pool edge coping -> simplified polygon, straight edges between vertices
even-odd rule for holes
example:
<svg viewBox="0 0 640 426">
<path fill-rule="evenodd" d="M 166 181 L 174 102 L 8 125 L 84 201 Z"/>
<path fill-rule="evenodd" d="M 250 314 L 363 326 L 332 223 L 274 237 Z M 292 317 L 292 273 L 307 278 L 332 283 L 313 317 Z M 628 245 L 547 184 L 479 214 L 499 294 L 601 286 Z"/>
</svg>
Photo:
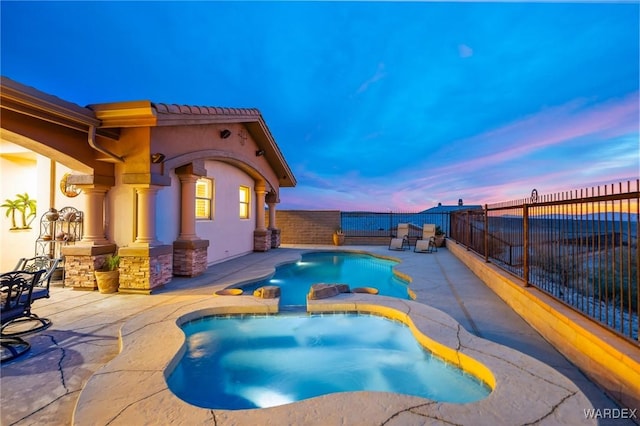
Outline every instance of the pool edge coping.
<svg viewBox="0 0 640 426">
<path fill-rule="evenodd" d="M 585 423 L 583 410 L 591 407 L 591 403 L 575 384 L 549 366 L 517 351 L 470 334 L 447 314 L 432 307 L 412 301 L 365 294 L 342 294 L 333 298 L 309 301 L 308 310 L 312 312 L 374 312 L 390 318 L 410 320 L 418 331 L 444 347 L 466 355 L 489 368 L 496 380 L 492 393 L 481 401 L 465 404 L 442 403 L 407 395 L 363 391 L 326 395 L 277 407 L 247 410 L 210 410 L 193 406 L 179 399 L 168 388 L 164 377 L 174 368 L 184 349 L 184 336 L 177 322 L 206 315 L 243 314 L 273 314 L 279 311 L 276 299 L 258 299 L 251 296 L 215 296 L 173 303 L 141 314 L 127 321 L 120 330 L 121 352 L 91 377 L 81 392 L 73 416 L 72 424 L 138 424 L 152 421 L 194 424 L 215 420 L 216 424 L 255 424 L 268 416 L 271 422 L 309 424 L 309 412 L 323 413 L 317 424 L 368 422 L 381 424 L 393 418 L 424 417 L 462 424 L 482 422 L 489 424 L 524 424 L 548 420 L 553 423 L 571 423 L 579 419 Z"/>
</svg>

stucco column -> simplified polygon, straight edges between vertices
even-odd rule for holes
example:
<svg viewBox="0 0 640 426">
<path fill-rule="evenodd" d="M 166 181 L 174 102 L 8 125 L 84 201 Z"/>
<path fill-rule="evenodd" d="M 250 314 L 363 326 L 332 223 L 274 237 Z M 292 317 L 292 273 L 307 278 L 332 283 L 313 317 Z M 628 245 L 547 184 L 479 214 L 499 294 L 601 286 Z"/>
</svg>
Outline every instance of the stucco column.
<svg viewBox="0 0 640 426">
<path fill-rule="evenodd" d="M 155 198 L 158 188 L 151 186 L 145 186 L 143 187 L 136 187 L 137 203 L 137 234 L 134 243 L 136 244 L 152 246 L 161 244 L 157 241 L 155 232 L 156 202 L 156 198 Z"/>
<path fill-rule="evenodd" d="M 195 203 L 196 195 L 196 183 L 199 177 L 195 175 L 190 175 L 183 174 L 178 175 L 181 185 L 181 210 L 180 233 L 177 240 L 186 241 L 199 240 L 196 234 Z"/>
<path fill-rule="evenodd" d="M 270 202 L 272 203 L 267 203 L 269 211 L 269 229 L 277 229 L 276 222 L 276 203 Z"/>
<path fill-rule="evenodd" d="M 258 184 L 255 186 L 256 202 L 255 208 L 256 212 L 256 231 L 266 231 L 265 222 L 265 213 L 264 209 L 266 193 L 266 189 L 264 184 Z"/>
<path fill-rule="evenodd" d="M 280 202 L 278 194 L 273 190 L 266 195 L 266 202 L 268 206 L 269 212 L 269 229 L 277 229 L 276 220 L 276 204 Z"/>
<path fill-rule="evenodd" d="M 267 194 L 266 198 L 266 202 L 268 206 L 269 212 L 269 221 L 270 241 L 270 248 L 276 248 L 280 246 L 281 238 L 281 233 L 276 224 L 276 204 L 279 203 L 279 199 L 277 193 L 273 190 Z"/>
<path fill-rule="evenodd" d="M 85 210 L 83 220 L 83 236 L 80 242 L 84 245 L 101 245 L 110 244 L 105 235 L 104 222 L 104 204 L 106 193 L 109 188 L 105 186 L 94 186 L 82 185 L 81 188 L 85 198 Z"/>
</svg>

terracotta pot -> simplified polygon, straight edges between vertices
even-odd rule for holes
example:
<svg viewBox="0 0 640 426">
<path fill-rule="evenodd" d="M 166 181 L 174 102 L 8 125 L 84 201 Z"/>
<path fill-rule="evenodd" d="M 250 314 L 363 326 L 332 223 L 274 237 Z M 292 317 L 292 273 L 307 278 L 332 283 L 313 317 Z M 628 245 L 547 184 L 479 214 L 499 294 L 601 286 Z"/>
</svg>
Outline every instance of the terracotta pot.
<svg viewBox="0 0 640 426">
<path fill-rule="evenodd" d="M 333 237 L 333 241 L 334 245 L 339 246 L 343 245 L 345 240 L 345 238 L 344 234 L 335 234 L 334 232 Z"/>
<path fill-rule="evenodd" d="M 114 270 L 112 271 L 95 271 L 96 282 L 98 287 L 99 292 L 105 294 L 113 293 L 118 291 L 119 283 L 119 270 Z"/>
</svg>

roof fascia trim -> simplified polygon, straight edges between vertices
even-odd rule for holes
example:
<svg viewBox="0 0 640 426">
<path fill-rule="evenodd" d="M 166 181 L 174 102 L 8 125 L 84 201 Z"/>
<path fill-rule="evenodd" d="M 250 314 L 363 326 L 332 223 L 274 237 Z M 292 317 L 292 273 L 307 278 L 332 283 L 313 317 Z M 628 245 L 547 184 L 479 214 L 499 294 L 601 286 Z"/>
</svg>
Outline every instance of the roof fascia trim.
<svg viewBox="0 0 640 426">
<path fill-rule="evenodd" d="M 5 77 L 2 77 L 0 83 L 0 96 L 2 108 L 8 109 L 37 118 L 79 130 L 87 131 L 89 126 L 99 126 L 100 122 L 95 116 L 91 110 L 61 99 L 38 90 L 34 88 L 23 85 Z"/>
<path fill-rule="evenodd" d="M 146 100 L 139 101 L 93 104 L 88 106 L 95 114 L 101 122 L 100 128 L 146 127 L 157 125 L 157 118 L 155 109 L 150 101 Z"/>
</svg>

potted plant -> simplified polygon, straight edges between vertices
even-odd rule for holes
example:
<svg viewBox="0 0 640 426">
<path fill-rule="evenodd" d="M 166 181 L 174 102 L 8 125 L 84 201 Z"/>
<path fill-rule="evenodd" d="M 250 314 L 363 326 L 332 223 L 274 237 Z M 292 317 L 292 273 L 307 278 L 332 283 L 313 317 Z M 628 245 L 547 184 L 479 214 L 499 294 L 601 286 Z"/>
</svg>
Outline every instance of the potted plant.
<svg viewBox="0 0 640 426">
<path fill-rule="evenodd" d="M 441 227 L 440 226 L 436 226 L 435 233 L 435 241 L 436 247 L 443 247 L 445 243 L 445 234 Z"/>
<path fill-rule="evenodd" d="M 94 271 L 99 292 L 105 294 L 117 292 L 119 285 L 119 268 L 120 256 L 116 255 L 110 255 L 105 258 L 106 259 L 101 269 Z"/>
<path fill-rule="evenodd" d="M 345 240 L 345 236 L 343 232 L 339 227 L 338 229 L 336 229 L 333 235 L 333 241 L 334 245 L 339 246 L 343 245 Z"/>
</svg>

